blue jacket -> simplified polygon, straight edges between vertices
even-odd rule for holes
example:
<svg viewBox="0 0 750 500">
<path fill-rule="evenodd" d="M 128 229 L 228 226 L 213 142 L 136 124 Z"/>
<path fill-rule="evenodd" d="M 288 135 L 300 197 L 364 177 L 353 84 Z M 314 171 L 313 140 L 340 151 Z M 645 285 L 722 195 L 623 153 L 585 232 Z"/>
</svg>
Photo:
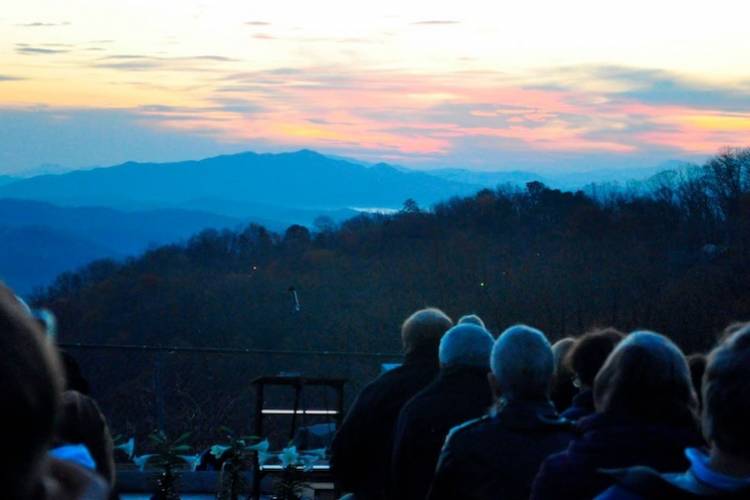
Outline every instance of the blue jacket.
<svg viewBox="0 0 750 500">
<path fill-rule="evenodd" d="M 744 478 L 731 477 L 711 470 L 708 466 L 708 457 L 696 449 L 690 448 L 684 451 L 692 466 L 687 472 L 661 474 L 651 468 L 643 467 L 636 467 L 610 472 L 617 479 L 617 484 L 598 496 L 596 500 L 635 500 L 668 498 L 677 500 L 688 499 L 745 499 L 750 498 L 750 477 Z"/>
</svg>

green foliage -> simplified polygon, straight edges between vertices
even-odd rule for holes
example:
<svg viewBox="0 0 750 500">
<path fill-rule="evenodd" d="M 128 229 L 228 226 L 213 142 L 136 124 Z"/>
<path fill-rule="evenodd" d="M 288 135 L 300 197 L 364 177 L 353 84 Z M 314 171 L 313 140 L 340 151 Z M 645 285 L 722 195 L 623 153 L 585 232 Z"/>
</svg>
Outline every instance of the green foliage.
<svg viewBox="0 0 750 500">
<path fill-rule="evenodd" d="M 149 441 L 154 450 L 152 454 L 136 458 L 136 463 L 140 463 L 143 468 L 148 464 L 160 470 L 155 479 L 155 491 L 151 498 L 155 500 L 172 500 L 179 499 L 176 484 L 179 479 L 181 469 L 197 460 L 197 456 L 186 456 L 193 448 L 186 443 L 192 434 L 184 433 L 174 440 L 170 440 L 163 431 L 158 430 L 148 436 Z"/>
<path fill-rule="evenodd" d="M 259 438 L 255 436 L 237 436 L 233 430 L 225 426 L 221 426 L 218 431 L 225 436 L 226 440 L 224 444 L 212 445 L 210 453 L 218 460 L 223 460 L 220 490 L 218 496 L 218 500 L 237 500 L 243 492 L 247 492 L 248 486 L 243 476 L 243 472 L 252 468 L 254 456 L 258 451 L 257 445 Z"/>
<path fill-rule="evenodd" d="M 274 488 L 274 499 L 281 500 L 300 500 L 302 497 L 303 489 L 305 485 L 303 478 L 303 474 L 297 467 L 290 465 L 283 470 L 280 480 L 275 483 Z"/>
</svg>

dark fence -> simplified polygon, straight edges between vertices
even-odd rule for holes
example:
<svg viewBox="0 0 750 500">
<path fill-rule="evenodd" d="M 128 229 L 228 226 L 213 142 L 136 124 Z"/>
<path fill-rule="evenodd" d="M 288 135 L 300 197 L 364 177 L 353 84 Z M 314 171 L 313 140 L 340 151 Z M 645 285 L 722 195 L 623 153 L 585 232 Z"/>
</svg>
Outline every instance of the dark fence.
<svg viewBox="0 0 750 500">
<path fill-rule="evenodd" d="M 384 363 L 401 362 L 401 355 L 392 353 L 209 348 L 132 345 L 63 344 L 59 347 L 77 361 L 83 376 L 89 383 L 92 396 L 98 401 L 109 422 L 113 434 L 136 437 L 139 455 L 147 447 L 147 435 L 155 429 L 163 429 L 169 436 L 191 431 L 193 444 L 198 450 L 222 440 L 219 426 L 226 426 L 241 434 L 252 434 L 256 395 L 250 381 L 260 376 L 277 375 L 298 375 L 308 377 L 344 378 L 348 380 L 345 390 L 345 408 L 349 405 L 361 388 L 380 373 Z M 322 411 L 301 414 L 299 424 L 308 425 L 329 421 L 331 410 L 336 409 L 336 393 L 330 389 L 310 387 L 303 392 L 302 406 Z M 290 416 L 281 415 L 265 424 L 264 432 L 276 449 L 287 444 Z M 266 407 L 292 408 L 293 392 L 279 389 L 265 393 Z"/>
</svg>

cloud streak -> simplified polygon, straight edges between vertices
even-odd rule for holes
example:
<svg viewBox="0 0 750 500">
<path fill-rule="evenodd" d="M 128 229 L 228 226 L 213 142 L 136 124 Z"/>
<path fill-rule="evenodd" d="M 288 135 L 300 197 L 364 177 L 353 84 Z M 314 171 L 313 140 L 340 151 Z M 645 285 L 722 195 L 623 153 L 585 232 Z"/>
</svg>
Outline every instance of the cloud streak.
<svg viewBox="0 0 750 500">
<path fill-rule="evenodd" d="M 439 19 L 435 20 L 429 20 L 417 21 L 410 24 L 417 26 L 439 26 L 456 25 L 460 24 L 460 21 L 454 20 L 442 20 Z"/>
<path fill-rule="evenodd" d="M 175 71 L 190 72 L 213 71 L 212 67 L 205 66 L 206 64 L 235 63 L 237 59 L 219 55 L 199 55 L 191 56 L 169 57 L 134 54 L 115 54 L 102 57 L 90 64 L 95 68 L 125 71 Z"/>
<path fill-rule="evenodd" d="M 17 27 L 34 28 L 43 28 L 56 27 L 69 26 L 72 24 L 68 21 L 60 22 L 43 22 L 38 21 L 34 22 L 16 24 Z"/>
<path fill-rule="evenodd" d="M 16 48 L 16 53 L 24 55 L 52 55 L 69 53 L 71 49 L 63 48 L 58 48 L 42 47 L 25 45 L 18 44 Z"/>
</svg>

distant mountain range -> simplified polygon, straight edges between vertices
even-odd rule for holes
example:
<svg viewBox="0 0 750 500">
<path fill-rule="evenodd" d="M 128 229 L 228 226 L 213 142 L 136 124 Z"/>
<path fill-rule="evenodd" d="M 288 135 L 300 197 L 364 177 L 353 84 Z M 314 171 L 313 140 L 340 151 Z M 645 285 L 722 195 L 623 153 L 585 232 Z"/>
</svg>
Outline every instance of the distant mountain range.
<svg viewBox="0 0 750 500">
<path fill-rule="evenodd" d="M 14 177 L 4 175 L 0 175 L 0 186 L 2 186 L 16 181 L 20 179 L 18 179 Z"/>
<path fill-rule="evenodd" d="M 398 209 L 408 197 L 425 207 L 454 196 L 465 196 L 484 188 L 503 184 L 522 185 L 530 181 L 541 181 L 553 187 L 572 189 L 589 183 L 644 178 L 657 172 L 659 168 L 627 172 L 613 171 L 547 176 L 521 171 L 480 172 L 456 168 L 420 171 L 380 163 L 372 165 L 354 160 L 325 156 L 308 150 L 293 153 L 271 154 L 244 153 L 176 163 L 127 163 L 115 166 L 41 175 L 23 179 L 0 175 L 0 277 L 21 292 L 49 283 L 57 274 L 102 257 L 119 258 L 140 253 L 148 247 L 183 240 L 203 229 L 233 227 L 254 222 L 280 232 L 293 223 L 311 226 L 318 216 L 325 215 L 338 222 L 355 215 L 360 208 L 389 210 Z"/>
<path fill-rule="evenodd" d="M 476 187 L 417 172 L 405 172 L 384 164 L 366 166 L 327 157 L 311 151 L 304 150 L 294 153 L 272 154 L 245 153 L 202 160 L 160 164 L 144 163 L 127 163 L 113 167 L 74 171 L 59 175 L 43 175 L 0 186 L 0 198 L 20 198 L 46 201 L 64 205 L 97 205 L 128 209 L 163 208 L 192 208 L 208 200 L 220 200 L 238 206 L 244 204 L 277 206 L 306 209 L 338 209 L 357 206 L 398 208 L 406 198 L 413 198 L 421 204 L 430 204 L 453 195 L 470 193 Z M 244 216 L 265 218 L 265 215 L 249 210 Z"/>
</svg>

